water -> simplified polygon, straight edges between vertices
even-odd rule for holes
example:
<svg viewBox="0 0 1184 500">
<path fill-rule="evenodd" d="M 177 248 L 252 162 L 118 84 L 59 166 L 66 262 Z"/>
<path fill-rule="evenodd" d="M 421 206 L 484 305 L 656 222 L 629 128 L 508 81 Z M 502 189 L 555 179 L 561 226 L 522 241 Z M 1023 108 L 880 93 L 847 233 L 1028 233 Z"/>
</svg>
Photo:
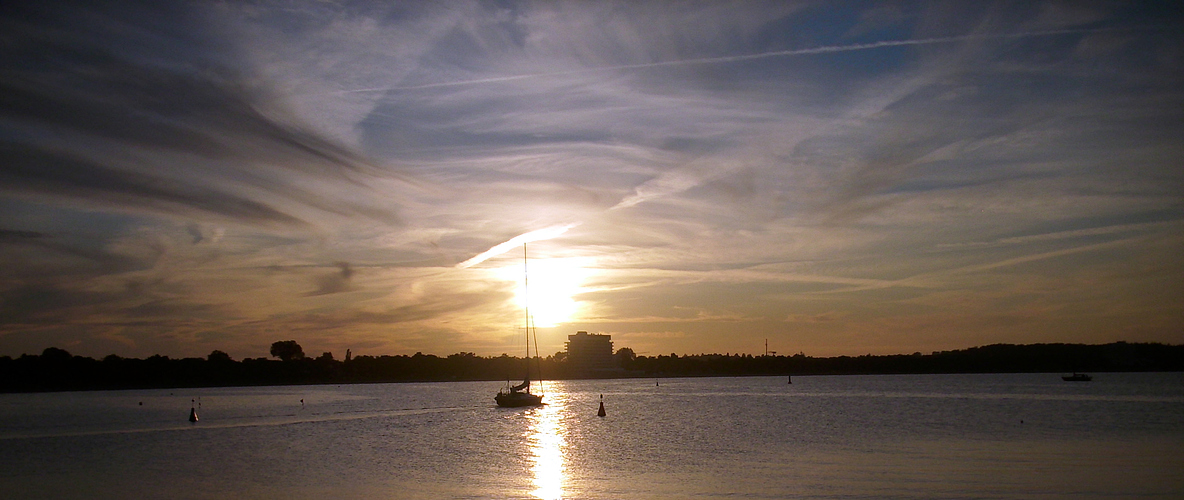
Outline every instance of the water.
<svg viewBox="0 0 1184 500">
<path fill-rule="evenodd" d="M 501 410 L 491 400 L 500 384 L 487 382 L 231 388 L 0 395 L 0 490 L 6 498 L 538 498 L 641 499 L 710 498 L 1073 498 L 1184 498 L 1184 373 L 1096 374 L 1093 383 L 1065 383 L 1052 374 L 850 376 L 782 377 L 598 380 L 547 383 L 547 407 Z M 198 424 L 186 422 L 191 404 L 200 404 Z M 603 394 L 608 417 L 596 417 L 599 394 Z"/>
</svg>

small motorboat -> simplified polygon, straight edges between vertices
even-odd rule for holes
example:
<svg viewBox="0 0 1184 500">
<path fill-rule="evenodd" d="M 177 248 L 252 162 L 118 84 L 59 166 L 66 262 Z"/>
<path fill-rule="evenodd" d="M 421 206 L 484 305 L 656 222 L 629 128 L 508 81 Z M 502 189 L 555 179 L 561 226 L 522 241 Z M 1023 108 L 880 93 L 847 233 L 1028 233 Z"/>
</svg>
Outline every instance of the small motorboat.
<svg viewBox="0 0 1184 500">
<path fill-rule="evenodd" d="M 1087 374 L 1075 372 L 1071 375 L 1062 376 L 1063 381 L 1092 381 L 1092 376 Z"/>
</svg>

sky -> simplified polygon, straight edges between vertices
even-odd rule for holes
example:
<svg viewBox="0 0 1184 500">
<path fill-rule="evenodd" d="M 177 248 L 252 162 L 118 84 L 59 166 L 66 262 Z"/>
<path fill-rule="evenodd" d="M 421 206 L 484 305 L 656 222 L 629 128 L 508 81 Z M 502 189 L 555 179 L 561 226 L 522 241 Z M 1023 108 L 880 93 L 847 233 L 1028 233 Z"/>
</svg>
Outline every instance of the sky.
<svg viewBox="0 0 1184 500">
<path fill-rule="evenodd" d="M 580 330 L 604 334 L 641 355 L 766 352 L 820 356 L 931 352 L 996 343 L 1184 342 L 1184 18 L 1166 2 L 919 2 L 500 2 L 179 1 L 159 2 L 15 2 L 0 13 L 0 355 L 35 354 L 52 345 L 86 357 L 203 356 L 220 349 L 236 359 L 267 356 L 271 342 L 295 339 L 308 354 L 520 354 L 528 305 L 543 356 L 563 350 L 566 336 Z"/>
</svg>

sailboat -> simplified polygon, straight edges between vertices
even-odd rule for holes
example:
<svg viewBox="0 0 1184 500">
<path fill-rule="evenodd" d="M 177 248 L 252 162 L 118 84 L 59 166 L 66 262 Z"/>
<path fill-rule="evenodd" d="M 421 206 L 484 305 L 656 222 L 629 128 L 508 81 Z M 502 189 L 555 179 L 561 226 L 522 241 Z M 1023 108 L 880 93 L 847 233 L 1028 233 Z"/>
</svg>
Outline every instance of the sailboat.
<svg viewBox="0 0 1184 500">
<path fill-rule="evenodd" d="M 542 399 L 544 395 L 531 393 L 530 360 L 530 341 L 532 334 L 531 318 L 529 312 L 528 278 L 526 271 L 527 250 L 524 242 L 524 295 L 526 300 L 525 313 L 525 328 L 526 346 L 525 367 L 525 374 L 522 384 L 511 386 L 499 391 L 495 398 L 496 403 L 501 407 L 514 407 L 537 406 L 543 405 Z M 536 352 L 537 350 L 537 338 L 536 340 Z"/>
</svg>

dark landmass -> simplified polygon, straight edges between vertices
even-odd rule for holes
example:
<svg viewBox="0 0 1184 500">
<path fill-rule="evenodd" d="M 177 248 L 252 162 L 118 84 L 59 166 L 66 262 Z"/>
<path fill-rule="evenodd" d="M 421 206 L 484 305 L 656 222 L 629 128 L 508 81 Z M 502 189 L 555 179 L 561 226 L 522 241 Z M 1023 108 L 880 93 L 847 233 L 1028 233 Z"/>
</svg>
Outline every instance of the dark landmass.
<svg viewBox="0 0 1184 500">
<path fill-rule="evenodd" d="M 72 355 L 61 349 L 49 347 L 40 355 L 23 355 L 17 358 L 0 357 L 0 392 L 22 392 L 304 384 L 329 384 L 440 381 L 504 380 L 522 377 L 524 360 L 510 356 L 482 357 L 469 352 L 440 357 L 433 355 L 359 356 L 339 362 L 328 352 L 317 358 L 306 358 L 294 342 L 286 341 L 273 344 L 272 355 L 280 359 L 252 358 L 236 361 L 221 351 L 214 351 L 206 358 L 173 359 L 158 355 L 145 359 L 123 358 L 111 355 L 100 360 Z M 657 377 L 852 374 L 1013 373 L 1065 372 L 1184 371 L 1184 345 L 1120 342 L 1101 345 L 1061 344 L 1008 345 L 1001 344 L 928 354 L 843 356 L 822 358 L 801 354 L 766 356 L 722 354 L 635 356 L 629 348 L 621 348 L 615 356 L 620 370 L 591 374 L 574 372 L 561 353 L 538 360 L 545 379 Z"/>
</svg>

